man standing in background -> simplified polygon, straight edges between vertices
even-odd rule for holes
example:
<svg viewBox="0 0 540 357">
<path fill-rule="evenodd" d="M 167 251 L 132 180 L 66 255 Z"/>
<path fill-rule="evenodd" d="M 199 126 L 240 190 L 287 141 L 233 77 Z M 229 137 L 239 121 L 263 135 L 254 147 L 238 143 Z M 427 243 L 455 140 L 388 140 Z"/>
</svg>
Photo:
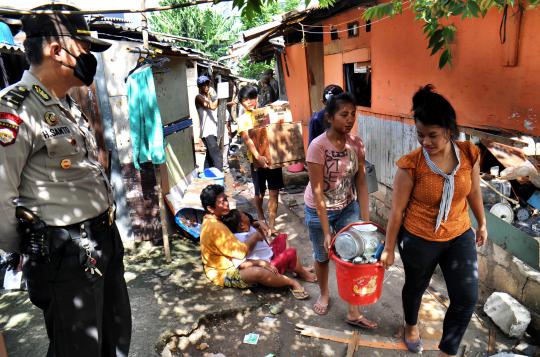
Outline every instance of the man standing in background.
<svg viewBox="0 0 540 357">
<path fill-rule="evenodd" d="M 197 77 L 197 84 L 199 92 L 195 99 L 196 108 L 199 116 L 200 126 L 200 136 L 206 148 L 206 153 L 204 165 L 204 168 L 215 167 L 221 171 L 223 171 L 223 155 L 218 140 L 218 119 L 217 115 L 218 101 L 217 96 L 210 86 L 210 78 L 204 75 Z"/>
</svg>

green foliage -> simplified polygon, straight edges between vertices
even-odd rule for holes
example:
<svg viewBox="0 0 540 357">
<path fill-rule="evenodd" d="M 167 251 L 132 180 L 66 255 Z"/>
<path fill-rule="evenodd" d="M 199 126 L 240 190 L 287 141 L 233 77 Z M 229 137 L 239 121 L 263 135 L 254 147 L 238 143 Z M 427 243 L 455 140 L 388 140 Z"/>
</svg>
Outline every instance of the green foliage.
<svg viewBox="0 0 540 357">
<path fill-rule="evenodd" d="M 246 57 L 240 60 L 239 73 L 240 76 L 246 78 L 259 80 L 264 71 L 268 69 L 275 69 L 275 60 L 273 59 L 269 62 L 254 62 L 248 57 Z"/>
<path fill-rule="evenodd" d="M 495 8 L 501 10 L 506 6 L 512 7 L 516 4 L 516 0 L 416 0 L 407 1 L 396 0 L 390 2 L 384 3 L 368 8 L 364 14 L 364 19 L 369 20 L 380 19 L 389 16 L 394 16 L 402 13 L 403 5 L 413 11 L 416 20 L 424 22 L 423 30 L 428 40 L 428 49 L 431 49 L 431 56 L 440 53 L 439 62 L 439 69 L 452 62 L 452 55 L 450 45 L 455 38 L 456 28 L 453 24 L 448 24 L 448 20 L 452 18 L 459 17 L 462 19 L 484 17 L 490 9 Z M 529 9 L 540 5 L 540 0 L 527 0 Z"/>
<path fill-rule="evenodd" d="M 296 9 L 300 5 L 300 0 L 274 0 L 261 3 L 258 12 L 250 12 L 242 11 L 242 30 L 247 30 L 251 28 L 259 26 L 272 21 L 272 17 L 276 15 L 285 13 Z M 267 62 L 254 62 L 248 57 L 244 57 L 239 64 L 239 74 L 243 77 L 258 80 L 264 71 L 268 69 L 273 69 L 275 64 L 274 60 Z M 248 8 L 253 2 L 249 0 L 244 4 Z"/>
<path fill-rule="evenodd" d="M 245 29 L 260 25 L 270 21 L 269 20 L 260 22 L 256 19 L 263 19 L 265 15 L 261 16 L 262 13 L 274 11 L 277 7 L 280 10 L 274 14 L 290 11 L 296 8 L 300 2 L 300 0 L 286 0 L 284 8 L 281 6 L 282 1 L 278 0 L 233 0 L 233 6 L 238 9 L 241 10 L 243 22 L 255 19 L 254 22 L 249 24 Z M 319 0 L 319 6 L 323 7 L 323 8 L 331 6 L 337 1 L 335 0 Z M 304 0 L 305 5 L 309 4 L 312 0 Z M 296 3 L 296 5 L 287 9 L 289 3 L 291 4 Z M 285 11 L 282 10 L 285 8 Z"/>
<path fill-rule="evenodd" d="M 227 54 L 228 47 L 237 40 L 239 29 L 235 17 L 231 16 L 226 16 L 215 11 L 209 7 L 190 6 L 190 7 L 155 13 L 149 19 L 151 29 L 160 32 L 202 40 L 202 43 L 191 41 L 179 41 L 179 45 L 197 49 L 205 53 L 214 60 Z M 183 2 L 183 0 L 163 0 L 160 5 L 170 5 Z"/>
<path fill-rule="evenodd" d="M 272 0 L 262 4 L 259 8 L 257 12 L 247 11 L 247 10 L 242 12 L 241 21 L 242 19 L 242 30 L 246 30 L 255 27 L 259 26 L 272 21 L 273 16 L 291 11 L 297 8 L 300 4 L 300 0 L 287 0 L 283 1 L 275 0 L 277 1 Z M 250 5 L 251 1 L 247 0 L 246 7 Z"/>
</svg>

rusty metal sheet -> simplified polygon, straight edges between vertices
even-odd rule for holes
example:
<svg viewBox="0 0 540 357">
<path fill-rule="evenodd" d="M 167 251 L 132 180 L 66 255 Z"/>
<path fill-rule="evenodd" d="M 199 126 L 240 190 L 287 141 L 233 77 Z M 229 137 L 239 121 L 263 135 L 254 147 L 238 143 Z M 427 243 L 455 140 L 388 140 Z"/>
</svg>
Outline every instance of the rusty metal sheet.
<svg viewBox="0 0 540 357">
<path fill-rule="evenodd" d="M 531 164 L 527 157 L 524 153 L 522 149 L 502 144 L 487 140 L 481 140 L 481 142 L 494 156 L 504 167 L 517 167 Z"/>
</svg>

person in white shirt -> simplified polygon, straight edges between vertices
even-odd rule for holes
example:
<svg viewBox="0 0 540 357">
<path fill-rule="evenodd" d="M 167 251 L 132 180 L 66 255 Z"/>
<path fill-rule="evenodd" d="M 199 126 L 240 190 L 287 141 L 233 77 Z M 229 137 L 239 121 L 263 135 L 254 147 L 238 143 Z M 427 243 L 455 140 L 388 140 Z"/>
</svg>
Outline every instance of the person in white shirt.
<svg viewBox="0 0 540 357">
<path fill-rule="evenodd" d="M 246 256 L 246 259 L 259 260 L 267 261 L 277 268 L 280 274 L 284 274 L 287 270 L 296 274 L 299 278 L 308 282 L 317 282 L 316 275 L 311 271 L 313 268 L 303 267 L 298 257 L 296 249 L 287 247 L 287 234 L 281 233 L 276 236 L 270 243 L 266 240 L 260 241 L 256 244 L 252 251 Z M 234 234 L 239 241 L 243 242 L 258 229 L 258 222 L 253 220 L 248 214 L 236 209 L 232 209 L 228 215 L 222 217 L 222 221 Z"/>
</svg>

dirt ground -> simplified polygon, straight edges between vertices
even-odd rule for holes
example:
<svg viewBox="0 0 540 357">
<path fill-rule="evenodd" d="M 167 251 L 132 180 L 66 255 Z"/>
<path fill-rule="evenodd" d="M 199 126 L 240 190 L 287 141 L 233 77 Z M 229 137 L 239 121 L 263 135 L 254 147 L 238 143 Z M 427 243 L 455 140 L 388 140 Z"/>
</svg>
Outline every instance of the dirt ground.
<svg viewBox="0 0 540 357">
<path fill-rule="evenodd" d="M 345 323 L 346 306 L 338 296 L 334 269 L 332 263 L 330 274 L 331 304 L 328 316 L 317 316 L 311 308 L 317 297 L 318 287 L 312 283 L 302 283 L 312 298 L 301 301 L 295 300 L 287 290 L 273 290 L 260 287 L 248 290 L 226 289 L 213 286 L 205 278 L 200 261 L 200 251 L 197 243 L 174 235 L 172 239 L 172 263 L 165 262 L 161 248 L 142 244 L 126 256 L 126 277 L 131 301 L 133 320 L 133 331 L 130 357 L 173 356 L 346 356 L 347 344 L 300 335 L 295 329 L 298 323 L 339 331 L 353 331 L 352 327 Z M 13 291 L 0 294 L 0 320 L 10 357 L 45 356 L 48 343 L 40 311 L 32 306 L 25 291 Z M 395 337 L 399 342 L 402 324 L 401 293 L 403 273 L 399 263 L 385 274 L 382 298 L 373 305 L 362 307 L 367 317 L 378 322 L 379 328 L 374 331 L 359 330 L 360 336 L 381 342 Z M 312 264 L 311 247 L 301 215 L 302 192 L 283 194 L 278 213 L 277 228 L 287 233 L 289 245 L 296 247 L 304 265 Z M 496 339 L 492 352 L 511 350 L 518 340 L 505 338 L 481 311 L 479 305 L 463 341 L 459 355 L 468 357 L 487 356 L 490 331 Z M 442 330 L 442 321 L 448 300 L 441 276 L 435 275 L 430 290 L 426 292 L 421 316 L 423 337 L 427 343 L 436 344 Z M 229 175 L 226 182 L 229 193 L 236 201 L 237 206 L 253 213 L 250 202 L 251 190 L 249 183 L 235 184 Z M 360 347 L 354 356 L 404 356 L 413 355 L 403 351 Z M 256 345 L 242 343 L 248 333 L 260 335 Z M 277 303 L 282 303 L 283 311 L 275 316 L 269 308 Z M 435 351 L 425 351 L 424 356 L 438 356 Z M 295 204 L 291 208 L 287 207 L 294 199 Z"/>
</svg>

